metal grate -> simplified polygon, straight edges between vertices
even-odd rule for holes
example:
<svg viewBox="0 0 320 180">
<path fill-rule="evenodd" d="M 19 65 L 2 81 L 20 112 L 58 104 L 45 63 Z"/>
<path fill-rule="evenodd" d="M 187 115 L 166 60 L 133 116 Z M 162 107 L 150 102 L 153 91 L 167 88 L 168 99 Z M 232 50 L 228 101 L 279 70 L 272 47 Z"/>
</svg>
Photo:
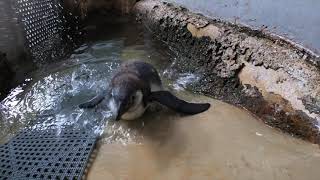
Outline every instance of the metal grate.
<svg viewBox="0 0 320 180">
<path fill-rule="evenodd" d="M 93 150 L 97 139 L 95 134 L 82 131 L 75 131 L 70 128 L 65 128 L 57 136 L 57 130 L 47 130 L 43 131 L 39 130 L 25 131 L 20 133 L 5 145 L 0 146 L 0 180 L 19 179 L 23 180 L 32 179 L 36 179 L 75 180 L 82 179 L 86 166 L 86 165 Z"/>
<path fill-rule="evenodd" d="M 18 0 L 13 2 L 13 6 L 17 13 L 18 17 L 18 21 L 21 27 L 23 33 L 22 35 L 25 41 L 24 45 L 29 52 L 32 57 L 34 61 L 40 64 L 49 60 L 56 60 L 61 58 L 64 54 L 67 47 L 66 38 L 69 37 L 65 32 L 66 20 L 63 15 L 63 8 L 60 0 Z"/>
<path fill-rule="evenodd" d="M 59 15 L 59 3 L 56 2 L 56 0 L 17 0 L 18 7 L 18 11 L 20 15 L 21 19 L 23 23 L 26 37 L 29 47 L 31 48 L 39 44 L 44 42 L 44 41 L 53 37 L 58 34 L 60 26 L 61 26 L 61 21 Z"/>
</svg>

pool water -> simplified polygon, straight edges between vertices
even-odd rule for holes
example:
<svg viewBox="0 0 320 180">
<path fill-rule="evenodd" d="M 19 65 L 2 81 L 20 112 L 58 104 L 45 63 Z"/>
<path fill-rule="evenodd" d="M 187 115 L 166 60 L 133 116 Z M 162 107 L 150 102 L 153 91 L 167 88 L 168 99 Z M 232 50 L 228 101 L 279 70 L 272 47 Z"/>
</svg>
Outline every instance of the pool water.
<svg viewBox="0 0 320 180">
<path fill-rule="evenodd" d="M 0 123 L 0 142 L 4 142 L 17 133 L 21 129 L 25 127 L 31 127 L 44 129 L 49 128 L 61 128 L 65 126 L 72 126 L 89 129 L 100 135 L 104 132 L 104 127 L 113 118 L 110 110 L 106 108 L 98 108 L 90 110 L 85 110 L 78 108 L 78 105 L 88 100 L 100 92 L 108 88 L 108 84 L 113 71 L 124 61 L 130 61 L 135 60 L 144 61 L 152 64 L 156 67 L 163 78 L 164 84 L 167 84 L 169 89 L 183 90 L 191 83 L 198 79 L 195 74 L 181 73 L 177 73 L 174 68 L 175 55 L 161 43 L 154 40 L 147 34 L 137 38 L 137 27 L 134 26 L 129 28 L 121 33 L 117 30 L 112 37 L 112 32 L 108 31 L 105 36 L 98 36 L 88 40 L 72 53 L 69 57 L 62 61 L 45 65 L 35 72 L 31 73 L 24 83 L 12 90 L 10 94 L 1 102 L 0 107 L 1 118 Z M 122 137 L 125 132 L 122 132 L 118 129 L 114 138 Z"/>
</svg>

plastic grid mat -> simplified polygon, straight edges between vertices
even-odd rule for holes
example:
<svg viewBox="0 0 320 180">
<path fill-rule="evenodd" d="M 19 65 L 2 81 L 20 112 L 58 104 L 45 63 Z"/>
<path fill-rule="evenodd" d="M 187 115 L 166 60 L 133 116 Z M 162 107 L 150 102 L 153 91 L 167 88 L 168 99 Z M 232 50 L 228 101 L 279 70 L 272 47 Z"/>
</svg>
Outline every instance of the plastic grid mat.
<svg viewBox="0 0 320 180">
<path fill-rule="evenodd" d="M 96 136 L 92 133 L 84 131 L 75 131 L 72 129 L 64 128 L 58 135 L 56 130 L 48 130 L 42 131 L 40 130 L 24 131 L 19 134 L 6 144 L 0 146 L 0 180 L 14 180 L 43 179 L 66 180 L 72 180 L 83 179 L 83 175 L 96 142 Z"/>
</svg>

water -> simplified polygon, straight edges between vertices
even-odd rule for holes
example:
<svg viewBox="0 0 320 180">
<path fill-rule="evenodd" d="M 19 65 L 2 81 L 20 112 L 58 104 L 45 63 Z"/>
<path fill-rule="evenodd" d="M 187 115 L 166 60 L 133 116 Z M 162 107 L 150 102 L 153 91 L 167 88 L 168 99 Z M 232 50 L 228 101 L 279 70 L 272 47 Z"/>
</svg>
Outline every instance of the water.
<svg viewBox="0 0 320 180">
<path fill-rule="evenodd" d="M 0 123 L 0 142 L 4 142 L 17 133 L 21 128 L 28 127 L 44 129 L 49 128 L 60 128 L 71 125 L 77 128 L 85 128 L 105 137 L 105 139 L 111 142 L 116 141 L 125 143 L 129 142 L 137 136 L 134 133 L 130 134 L 129 130 L 123 130 L 122 124 L 112 122 L 113 117 L 111 111 L 106 108 L 100 108 L 89 110 L 78 109 L 78 105 L 86 101 L 94 96 L 98 93 L 108 88 L 108 84 L 113 71 L 119 66 L 122 61 L 137 60 L 145 61 L 151 63 L 157 68 L 167 84 L 172 87 L 179 87 L 178 91 L 186 88 L 188 84 L 195 81 L 196 75 L 191 74 L 171 75 L 176 72 L 173 67 L 174 55 L 167 49 L 163 47 L 160 42 L 156 42 L 150 39 L 148 35 L 132 40 L 136 37 L 134 33 L 120 33 L 112 37 L 110 34 L 100 40 L 94 40 L 88 41 L 73 52 L 67 59 L 57 63 L 47 65 L 35 72 L 25 80 L 25 83 L 13 89 L 9 95 L 1 102 L 0 107 L 1 118 Z"/>
</svg>

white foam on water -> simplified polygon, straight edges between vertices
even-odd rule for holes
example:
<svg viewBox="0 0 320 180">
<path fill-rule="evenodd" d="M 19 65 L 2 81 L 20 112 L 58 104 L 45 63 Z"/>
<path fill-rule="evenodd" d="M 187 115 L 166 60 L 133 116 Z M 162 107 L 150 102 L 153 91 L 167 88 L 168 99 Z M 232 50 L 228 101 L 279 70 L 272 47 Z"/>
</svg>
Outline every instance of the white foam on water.
<svg viewBox="0 0 320 180">
<path fill-rule="evenodd" d="M 173 87 L 174 89 L 178 91 L 185 90 L 187 87 L 189 85 L 198 81 L 199 81 L 200 78 L 194 74 L 189 73 L 185 73 L 178 76 L 181 76 L 174 82 Z"/>
<path fill-rule="evenodd" d="M 36 121 L 31 123 L 34 128 L 43 129 L 55 127 L 59 129 L 64 126 L 71 125 L 92 129 L 96 134 L 102 134 L 105 127 L 105 121 L 112 117 L 111 111 L 107 109 L 95 111 L 78 109 L 78 105 L 86 101 L 96 94 L 108 88 L 108 82 L 111 74 L 115 68 L 119 66 L 120 62 L 116 56 L 119 56 L 119 50 L 121 46 L 121 42 L 108 41 L 104 43 L 93 44 L 92 47 L 84 45 L 75 51 L 85 51 L 71 56 L 68 62 L 68 67 L 52 73 L 46 71 L 44 77 L 31 78 L 24 80 L 30 84 L 23 86 L 19 86 L 11 91 L 11 92 L 1 103 L 0 109 L 1 115 L 5 121 L 5 125 L 8 129 L 1 131 L 5 137 L 13 126 L 20 127 L 27 125 L 32 121 Z M 91 53 L 90 49 L 98 49 L 101 51 L 108 51 L 113 54 L 106 54 L 104 58 L 95 58 Z M 78 58 L 79 62 L 72 61 L 73 58 Z M 32 79 L 38 79 L 32 81 Z"/>
</svg>

